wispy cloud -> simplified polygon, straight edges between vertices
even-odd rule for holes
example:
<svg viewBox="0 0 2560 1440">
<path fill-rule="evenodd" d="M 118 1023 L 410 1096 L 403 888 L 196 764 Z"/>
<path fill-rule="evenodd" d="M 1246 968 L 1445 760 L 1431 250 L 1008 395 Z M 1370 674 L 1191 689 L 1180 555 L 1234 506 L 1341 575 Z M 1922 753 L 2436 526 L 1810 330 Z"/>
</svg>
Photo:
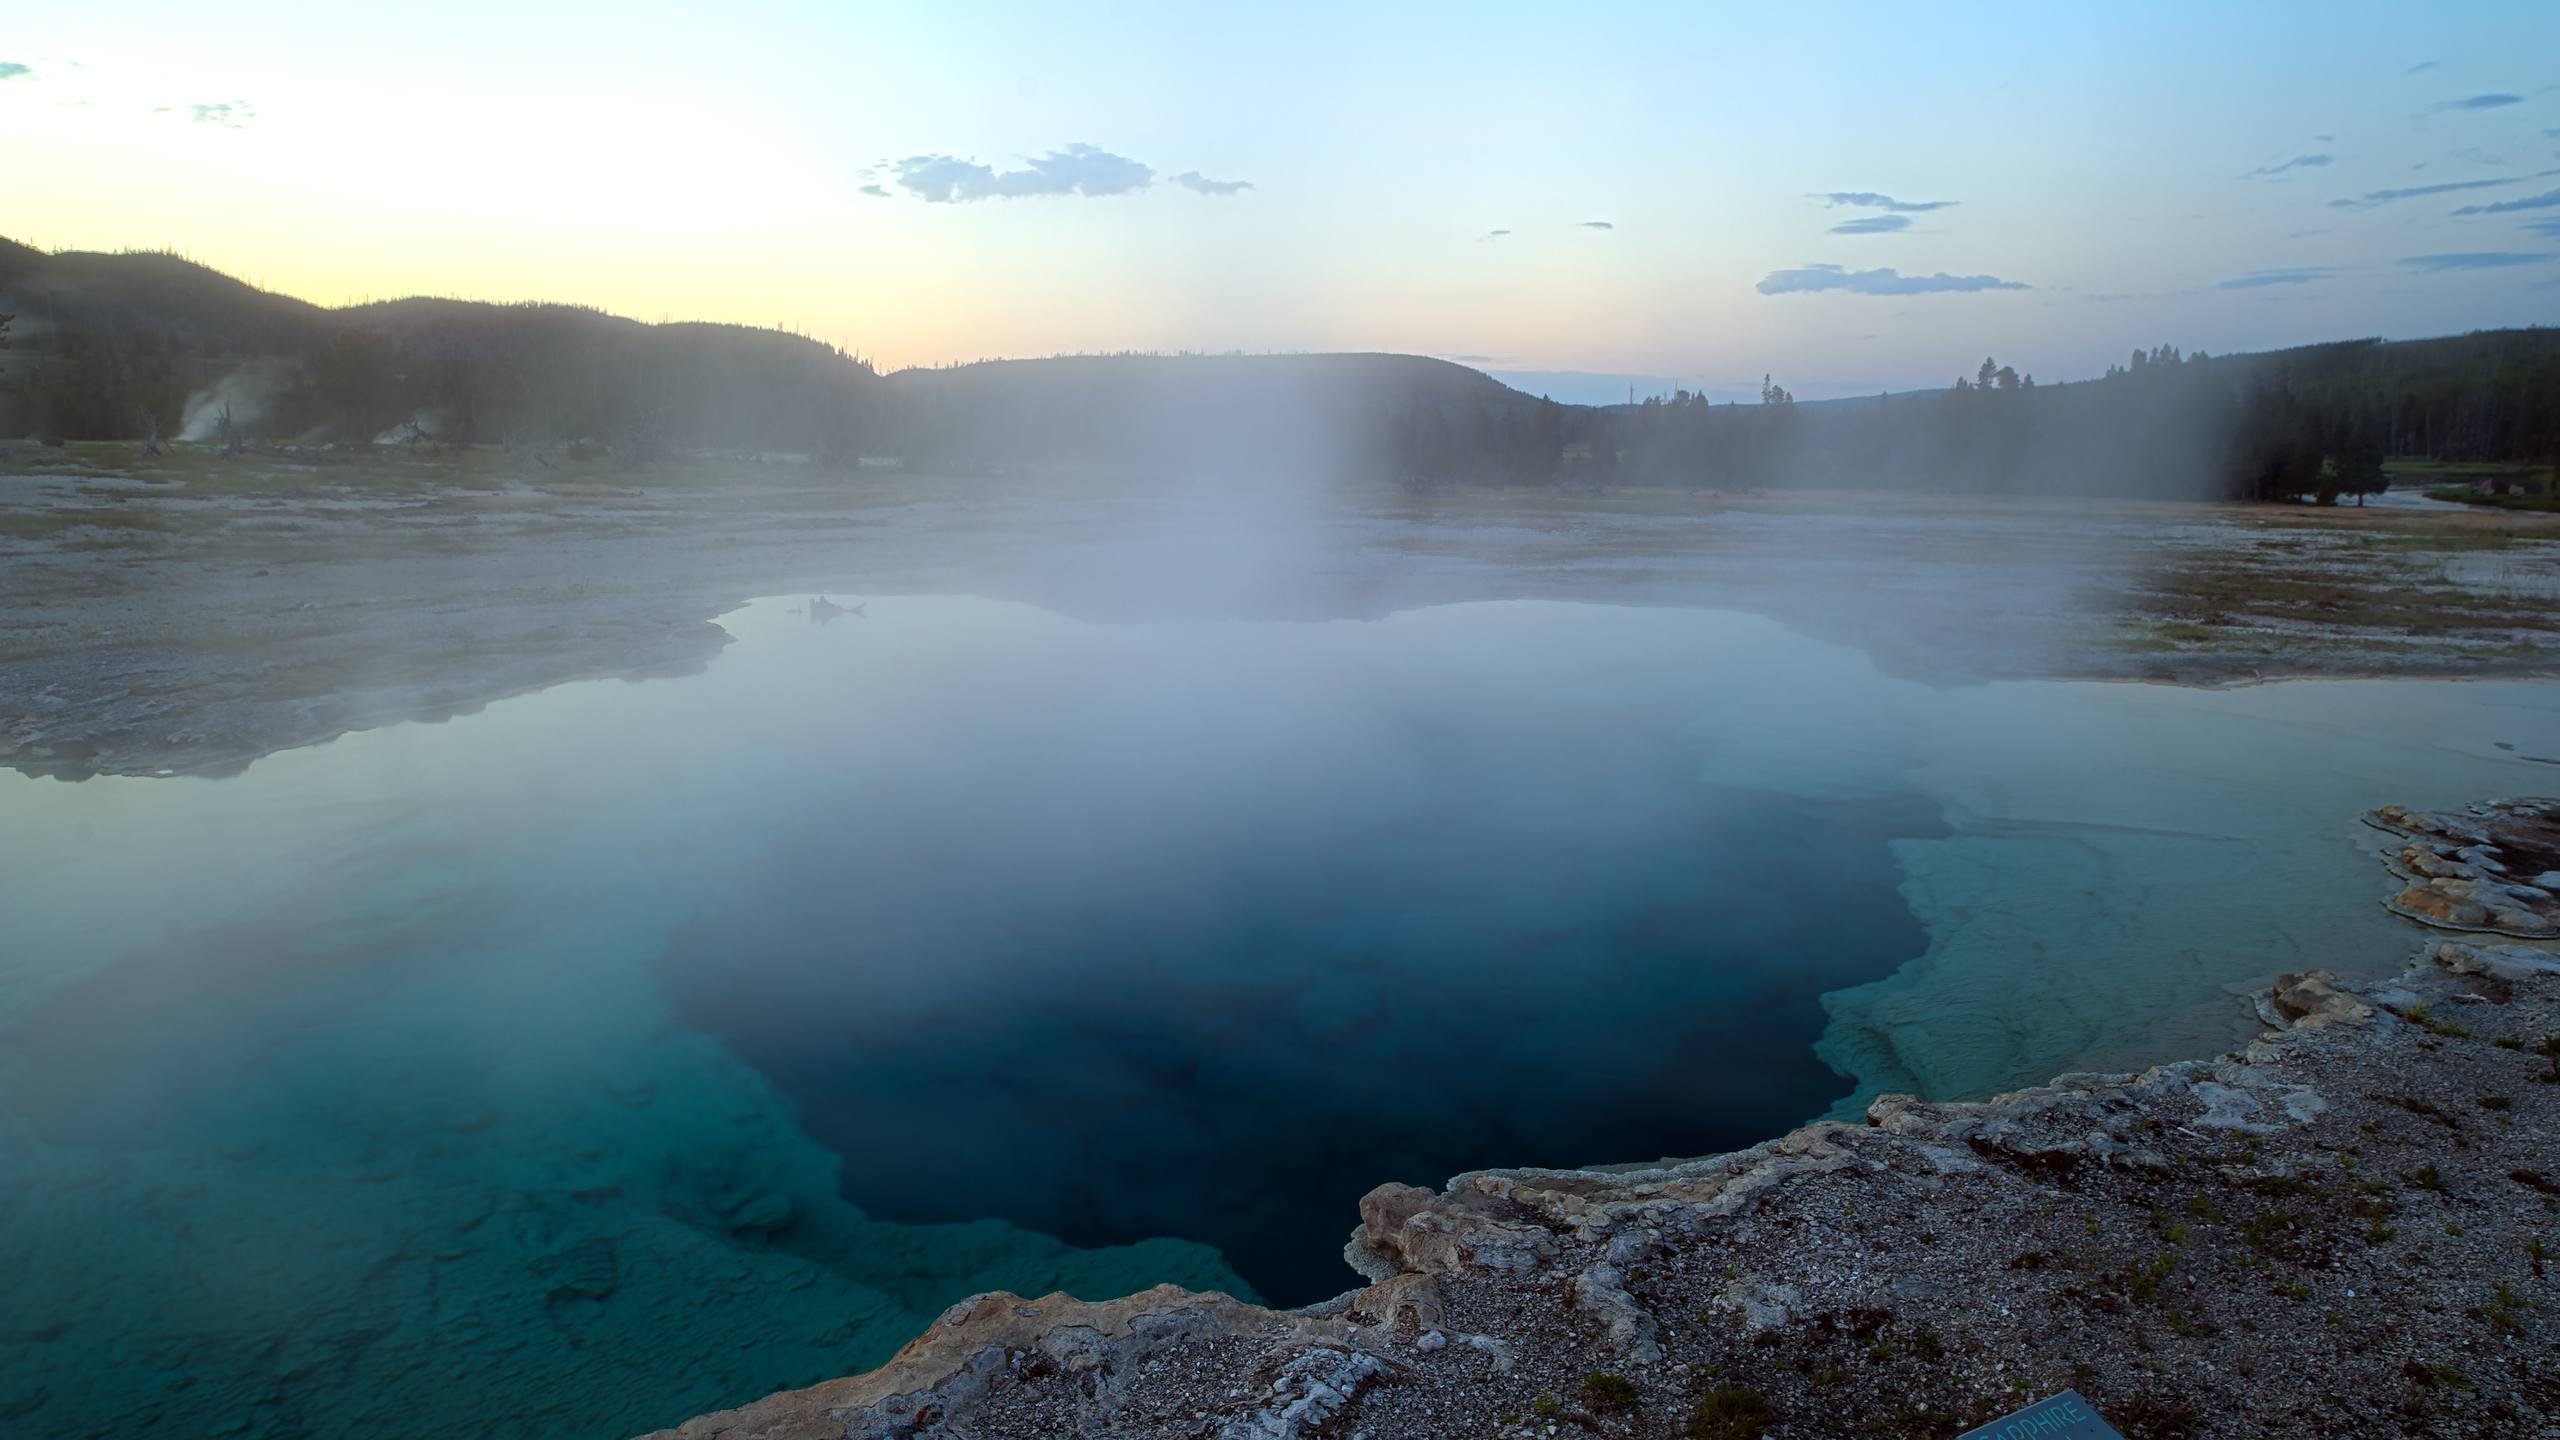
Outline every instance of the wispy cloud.
<svg viewBox="0 0 2560 1440">
<path fill-rule="evenodd" d="M 1818 196 L 1834 207 L 1869 208 L 1894 212 L 1917 213 L 1952 207 L 1960 202 L 1945 200 L 1918 202 L 1906 202 L 1878 192 L 1824 192 Z"/>
<path fill-rule="evenodd" d="M 1912 223 L 1907 215 L 1896 213 L 1855 217 L 1831 227 L 1829 233 L 1851 235 L 1896 233 L 1907 229 Z"/>
<path fill-rule="evenodd" d="M 2495 109 L 2522 103 L 2522 97 L 2512 93 L 2494 92 L 2474 95 L 2440 102 L 2430 107 L 2429 113 L 2438 113 Z"/>
<path fill-rule="evenodd" d="M 1579 222 L 1579 228 L 1607 231 L 1617 228 L 1613 222 L 1594 220 Z"/>
<path fill-rule="evenodd" d="M 885 187 L 876 183 L 870 183 L 858 187 L 858 193 L 867 196 L 877 198 L 891 198 L 890 193 Z"/>
<path fill-rule="evenodd" d="M 2367 192 L 2359 196 L 2338 198 L 2328 202 L 2331 208 L 2373 208 L 2410 199 L 2455 192 L 2497 187 L 2519 183 L 2519 177 L 2498 178 L 2442 183 Z"/>
<path fill-rule="evenodd" d="M 2560 252 L 2454 252 L 2405 257 L 2399 262 L 2425 273 L 2508 268 L 2546 263 L 2560 258 Z"/>
<path fill-rule="evenodd" d="M 2025 284 L 1988 275 L 1957 276 L 1945 273 L 1905 276 L 1891 267 L 1852 272 L 1836 265 L 1811 265 L 1769 273 L 1756 287 L 1759 293 L 1770 295 L 1838 291 L 1871 296 L 1886 296 L 2030 289 Z"/>
<path fill-rule="evenodd" d="M 1229 196 L 1255 188 L 1251 182 L 1236 180 L 1217 180 L 1206 177 L 1196 171 L 1188 171 L 1174 177 L 1172 182 L 1198 194 L 1213 196 Z"/>
<path fill-rule="evenodd" d="M 2538 195 L 2497 202 L 2462 206 L 2452 212 L 2456 216 L 2505 214 L 2560 206 L 2560 189 Z"/>
<path fill-rule="evenodd" d="M 1504 228 L 1498 228 L 1487 231 L 1481 238 L 1488 240 L 1503 238 L 1512 234 L 1511 230 Z"/>
<path fill-rule="evenodd" d="M 31 78 L 35 73 L 31 66 L 18 62 L 0 61 L 0 82 Z"/>
<path fill-rule="evenodd" d="M 2560 240 L 2560 216 L 2539 218 L 2524 223 L 2523 228 L 2530 233 L 2537 234 L 2549 239 Z"/>
<path fill-rule="evenodd" d="M 1149 166 L 1088 144 L 1078 143 L 1029 161 L 1025 168 L 1001 172 L 979 162 L 939 154 L 912 156 L 891 165 L 898 186 L 929 203 L 964 203 L 981 200 L 1078 195 L 1097 198 L 1145 190 L 1156 174 Z"/>
<path fill-rule="evenodd" d="M 187 107 L 194 123 L 215 125 L 225 128 L 242 129 L 255 118 L 256 110 L 245 102 L 235 101 L 204 104 L 192 104 Z"/>
<path fill-rule="evenodd" d="M 2278 176 L 2297 169 L 2323 168 L 2333 163 L 2334 156 L 2324 153 L 2314 153 L 2295 156 L 2279 163 L 2260 167 L 2247 173 L 2243 178 L 2261 178 Z"/>
<path fill-rule="evenodd" d="M 2438 67 L 2441 62 L 2431 59 L 2412 64 L 2402 72 L 2404 77 L 2412 76 L 2432 70 Z"/>
<path fill-rule="evenodd" d="M 2218 282 L 2217 289 L 2247 289 L 2274 286 L 2307 284 L 2326 279 L 2336 273 L 2332 267 L 2295 267 L 2289 268 L 2257 270 Z"/>
</svg>

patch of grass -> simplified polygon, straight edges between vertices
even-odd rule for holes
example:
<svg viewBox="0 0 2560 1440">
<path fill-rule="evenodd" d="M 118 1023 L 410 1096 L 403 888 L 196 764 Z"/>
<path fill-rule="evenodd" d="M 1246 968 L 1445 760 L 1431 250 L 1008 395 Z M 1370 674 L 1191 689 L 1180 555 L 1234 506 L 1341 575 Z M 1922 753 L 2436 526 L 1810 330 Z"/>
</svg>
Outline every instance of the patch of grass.
<svg viewBox="0 0 2560 1440">
<path fill-rule="evenodd" d="M 2378 1095 L 2374 1098 L 2458 1131 L 2461 1124 L 2456 1117 L 2428 1101 L 2417 1097 L 2405 1096 Z M 2560 1036 L 2554 1036 L 2554 1042 L 2560 1042 Z M 2560 1069 L 2560 1062 L 2555 1062 L 2555 1069 Z"/>
<path fill-rule="evenodd" d="M 2461 586 L 2425 582 L 2403 573 L 2369 575 L 2331 571 L 2294 573 L 2256 565 L 2204 565 L 2180 571 L 2163 580 L 2154 603 L 2185 618 L 2220 617 L 2239 623 L 2271 621 L 2427 635 L 2462 630 L 2531 628 L 2545 623 L 2560 607 L 2547 598 L 2529 595 L 2494 595 Z M 2147 645 L 2127 641 L 2122 648 L 2167 648 L 2168 643 L 2151 636 Z"/>
<path fill-rule="evenodd" d="M 2455 1022 L 2438 1019 L 2432 1015 L 2425 1004 L 2420 1003 L 2392 1012 L 2410 1023 L 2418 1025 L 2436 1035 L 2454 1038 L 2469 1038 L 2473 1032 L 2467 1027 Z"/>
<path fill-rule="evenodd" d="M 2251 1219 L 2243 1228 L 2243 1240 L 2254 1249 L 2272 1259 L 2289 1259 L 2304 1230 L 2302 1218 L 2292 1211 L 2279 1209 L 2266 1212 Z"/>
<path fill-rule="evenodd" d="M 2429 498 L 2510 511 L 2560 513 L 2560 495 L 2511 493 L 2505 495 L 2483 494 L 2464 487 L 2430 488 L 2426 493 Z"/>
<path fill-rule="evenodd" d="M 2357 550 L 2388 553 L 2471 553 L 2500 551 L 2532 543 L 2529 538 L 2510 529 L 2432 529 L 2424 530 L 2350 535 L 2343 539 Z"/>
<path fill-rule="evenodd" d="M 139 505 L 115 506 L 60 507 L 37 510 L 0 512 L 0 537 L 23 539 L 53 539 L 79 529 L 115 531 L 165 532 L 172 527 L 168 514 L 155 508 Z"/>
<path fill-rule="evenodd" d="M 2473 1383 L 2464 1372 L 2451 1365 L 2440 1362 L 2425 1362 L 2411 1361 L 2404 1368 L 2404 1374 L 2422 1386 L 2439 1386 L 2467 1391 L 2473 1388 Z"/>
<path fill-rule="evenodd" d="M 2202 1338 L 2217 1333 L 2218 1327 L 2193 1319 L 2176 1310 L 2164 1310 L 2163 1315 L 2164 1322 L 2171 1331 L 2182 1338 Z"/>
<path fill-rule="evenodd" d="M 2177 1264 L 2177 1255 L 2169 1252 L 2161 1252 L 2145 1262 L 2136 1262 L 2125 1271 L 2124 1282 L 2128 1294 L 2138 1303 L 2151 1303 L 2155 1298 L 2160 1285 L 2174 1270 Z"/>
<path fill-rule="evenodd" d="M 1711 1392 L 1696 1405 L 1680 1432 L 1690 1440 L 1756 1440 L 1770 1424 L 1772 1412 L 1766 1400 L 1756 1392 L 1742 1386 L 1722 1386 Z"/>
<path fill-rule="evenodd" d="M 2490 1302 L 2474 1309 L 2471 1313 L 2487 1322 L 2493 1330 L 2510 1335 L 2521 1333 L 2521 1313 L 2531 1307 L 2531 1302 L 2520 1298 L 2504 1280 L 2494 1282 L 2493 1298 Z"/>
<path fill-rule="evenodd" d="M 1633 1410 L 1638 1404 L 1638 1390 L 1634 1383 L 1623 1376 L 1612 1372 L 1596 1372 L 1585 1377 L 1581 1390 L 1585 1403 L 1595 1414 L 1608 1414 Z"/>
</svg>

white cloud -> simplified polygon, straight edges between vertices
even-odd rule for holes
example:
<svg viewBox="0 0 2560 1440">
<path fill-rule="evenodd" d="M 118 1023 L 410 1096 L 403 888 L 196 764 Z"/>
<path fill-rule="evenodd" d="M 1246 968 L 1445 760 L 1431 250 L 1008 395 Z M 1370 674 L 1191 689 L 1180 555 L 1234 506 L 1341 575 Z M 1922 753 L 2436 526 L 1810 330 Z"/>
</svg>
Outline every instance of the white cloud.
<svg viewBox="0 0 2560 1440">
<path fill-rule="evenodd" d="M 1255 188 L 1250 182 L 1238 180 L 1217 180 L 1206 177 L 1196 171 L 1188 171 L 1173 177 L 1173 183 L 1200 194 L 1212 196 L 1228 196 Z"/>
<path fill-rule="evenodd" d="M 1155 172 L 1143 163 L 1080 142 L 1029 161 L 1025 168 L 1000 172 L 984 164 L 947 155 L 920 155 L 901 160 L 892 165 L 898 185 L 929 203 L 963 203 L 977 200 L 1075 195 L 1098 198 L 1144 190 L 1152 184 Z"/>
<path fill-rule="evenodd" d="M 1810 265 L 1799 268 L 1772 272 L 1756 285 L 1759 293 L 1771 295 L 1835 291 L 1874 296 L 1899 296 L 1934 293 L 1960 293 L 1996 290 L 2026 290 L 2030 286 L 1988 275 L 1957 276 L 1945 273 L 1906 276 L 1891 267 L 1852 272 L 1836 265 Z"/>
<path fill-rule="evenodd" d="M 1952 207 L 1960 202 L 1942 200 L 1919 202 L 1905 202 L 1877 192 L 1828 192 L 1819 196 L 1833 207 L 1869 208 L 1902 213 L 1918 213 Z"/>
</svg>

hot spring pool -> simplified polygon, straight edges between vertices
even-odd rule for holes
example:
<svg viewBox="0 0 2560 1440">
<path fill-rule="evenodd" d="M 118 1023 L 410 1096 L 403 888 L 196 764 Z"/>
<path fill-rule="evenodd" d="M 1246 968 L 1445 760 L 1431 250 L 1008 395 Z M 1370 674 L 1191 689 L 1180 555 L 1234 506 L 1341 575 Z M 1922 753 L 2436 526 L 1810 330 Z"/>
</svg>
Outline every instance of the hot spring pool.
<svg viewBox="0 0 2560 1440">
<path fill-rule="evenodd" d="M 1949 1097 L 2221 1049 L 2250 1028 L 2230 988 L 2282 969 L 2396 967 L 2417 937 L 2372 902 L 2384 886 L 2356 812 L 2549 789 L 2560 748 L 2560 687 L 2529 683 L 2308 682 L 2226 691 L 2033 682 L 1939 689 L 1883 676 L 1860 655 L 1740 614 L 1519 602 L 1430 608 L 1374 622 L 1090 624 L 991 600 L 882 596 L 832 619 L 779 599 L 725 617 L 738 643 L 690 679 L 565 685 L 441 725 L 403 725 L 265 759 L 230 780 L 0 781 L 0 1415 L 55 1434 L 175 1423 L 201 1434 L 601 1435 L 635 1430 L 876 1363 L 955 1298 L 984 1289 L 1112 1295 L 1165 1280 L 1302 1303 L 1356 1283 L 1337 1255 L 1366 1188 L 1491 1165 L 1626 1162 L 1734 1148 L 1893 1088 Z"/>
</svg>

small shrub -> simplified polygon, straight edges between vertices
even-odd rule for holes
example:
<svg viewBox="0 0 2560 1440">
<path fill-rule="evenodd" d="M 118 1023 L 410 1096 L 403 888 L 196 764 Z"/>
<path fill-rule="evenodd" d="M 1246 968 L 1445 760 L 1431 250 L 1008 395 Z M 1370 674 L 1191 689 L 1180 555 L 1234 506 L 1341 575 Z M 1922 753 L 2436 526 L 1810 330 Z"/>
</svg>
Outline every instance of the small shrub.
<svg viewBox="0 0 2560 1440">
<path fill-rule="evenodd" d="M 2468 1390 L 2473 1388 L 2473 1383 L 2464 1372 L 2452 1365 L 2440 1362 L 2430 1362 L 2421 1367 L 2436 1384 L 2456 1389 Z"/>
<path fill-rule="evenodd" d="M 1636 1407 L 1638 1394 L 1636 1385 L 1624 1376 L 1608 1372 L 1598 1372 L 1585 1377 L 1582 1389 L 1585 1403 L 1594 1413 L 1607 1414 L 1631 1410 Z"/>
<path fill-rule="evenodd" d="M 2521 1333 L 2520 1313 L 2532 1303 L 2519 1298 L 2504 1281 L 2494 1282 L 2494 1299 L 2477 1312 L 2496 1330 L 2509 1335 Z"/>
<path fill-rule="evenodd" d="M 2164 1252 L 2154 1256 L 2150 1261 L 2136 1264 L 2127 1271 L 2127 1288 L 2132 1298 L 2141 1303 L 2150 1303 L 2154 1298 L 2160 1283 L 2174 1270 L 2177 1260 L 2174 1254 Z"/>
<path fill-rule="evenodd" d="M 1771 1411 L 1765 1399 L 1750 1389 L 1738 1386 L 1722 1386 L 1711 1392 L 1696 1406 L 1683 1429 L 1683 1434 L 1691 1440 L 1757 1440 L 1770 1423 Z"/>
</svg>

